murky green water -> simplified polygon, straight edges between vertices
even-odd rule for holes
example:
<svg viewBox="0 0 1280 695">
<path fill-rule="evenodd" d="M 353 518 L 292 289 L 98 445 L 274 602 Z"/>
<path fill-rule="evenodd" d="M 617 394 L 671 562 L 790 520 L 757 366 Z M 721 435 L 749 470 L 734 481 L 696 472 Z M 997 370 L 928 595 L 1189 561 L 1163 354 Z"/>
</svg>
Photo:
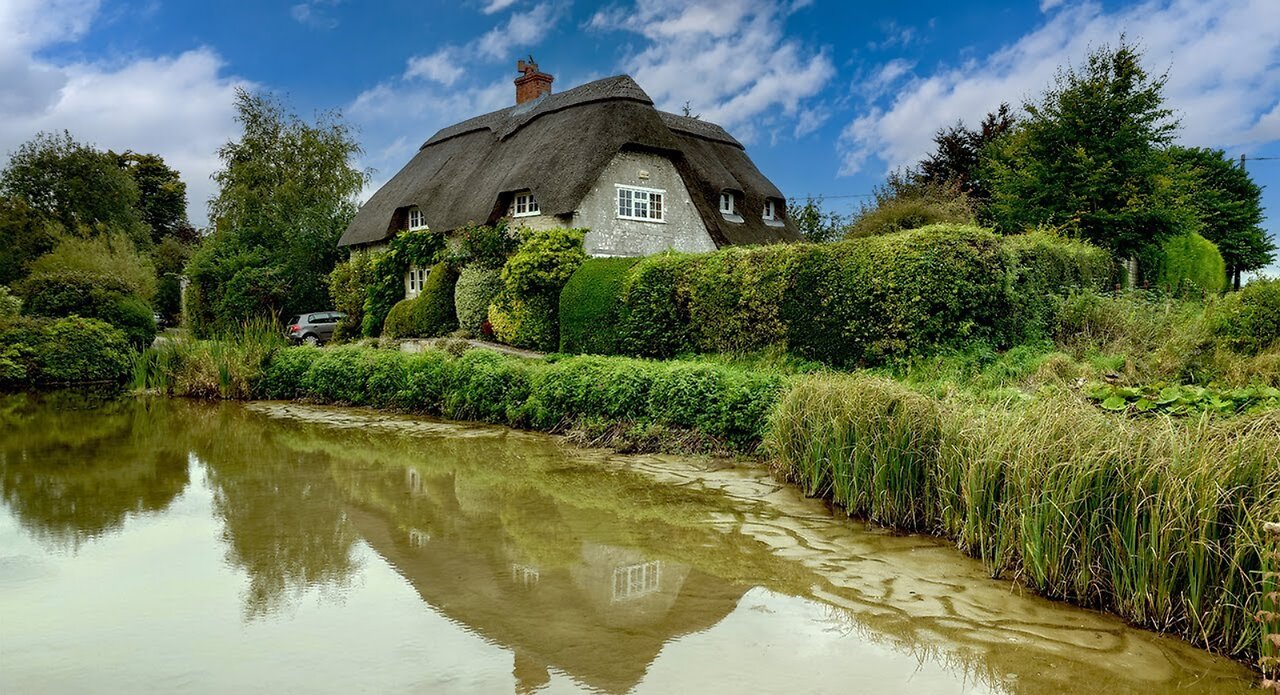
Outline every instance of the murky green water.
<svg viewBox="0 0 1280 695">
<path fill-rule="evenodd" d="M 1101 615 L 1043 601 L 985 576 L 978 565 L 932 539 L 894 536 L 839 518 L 758 470 L 702 460 L 620 456 L 574 449 L 545 436 L 376 415 L 367 411 L 261 404 L 248 407 L 140 399 L 76 408 L 77 399 L 0 398 L 0 693 L 114 692 L 807 693 L 1230 693 L 1247 691 L 1252 675 L 1243 667 Z"/>
</svg>

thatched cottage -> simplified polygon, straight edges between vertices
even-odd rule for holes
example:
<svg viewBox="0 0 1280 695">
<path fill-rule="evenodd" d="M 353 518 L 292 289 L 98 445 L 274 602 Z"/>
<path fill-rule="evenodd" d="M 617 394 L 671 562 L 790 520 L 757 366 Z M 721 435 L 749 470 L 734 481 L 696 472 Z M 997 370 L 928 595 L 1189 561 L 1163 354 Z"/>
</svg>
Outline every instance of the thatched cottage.
<svg viewBox="0 0 1280 695">
<path fill-rule="evenodd" d="M 444 128 L 427 140 L 411 161 L 364 204 L 338 243 L 344 247 L 376 247 L 401 230 L 430 228 L 444 233 L 471 224 L 487 224 L 508 216 L 515 225 L 537 228 L 568 226 L 590 229 L 584 241 L 588 254 L 600 256 L 638 256 L 667 250 L 708 251 L 730 244 L 758 244 L 799 240 L 795 224 L 788 218 L 783 193 L 758 170 L 738 141 L 714 123 L 657 110 L 648 95 L 627 75 L 605 78 L 554 95 L 551 90 L 553 77 L 540 71 L 535 63 L 519 61 L 515 105 Z"/>
</svg>

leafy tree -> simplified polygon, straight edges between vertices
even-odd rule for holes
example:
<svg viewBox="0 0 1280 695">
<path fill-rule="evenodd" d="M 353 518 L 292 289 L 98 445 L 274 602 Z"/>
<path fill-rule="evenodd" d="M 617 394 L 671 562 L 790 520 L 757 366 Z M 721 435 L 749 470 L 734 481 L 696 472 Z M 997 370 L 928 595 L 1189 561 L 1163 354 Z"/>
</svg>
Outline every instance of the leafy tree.
<svg viewBox="0 0 1280 695">
<path fill-rule="evenodd" d="M 350 165 L 361 152 L 351 130 L 337 114 L 321 114 L 313 125 L 288 112 L 283 104 L 271 95 L 255 95 L 240 89 L 236 96 L 237 118 L 243 129 L 241 138 L 218 149 L 223 168 L 213 175 L 220 192 L 210 201 L 210 216 L 216 228 L 193 258 L 187 273 L 196 291 L 188 299 L 188 318 L 198 335 L 230 326 L 250 317 L 305 312 L 328 306 L 327 275 L 339 259 L 338 239 L 356 211 L 356 197 L 368 180 L 368 173 Z"/>
<path fill-rule="evenodd" d="M 1243 272 L 1260 269 L 1274 260 L 1275 246 L 1261 226 L 1263 211 L 1261 203 L 1261 188 L 1253 182 L 1248 173 L 1228 159 L 1222 150 L 1176 146 L 1165 149 L 1175 202 L 1190 213 L 1194 230 L 1216 245 L 1226 264 L 1226 272 L 1235 289 L 1239 289 Z"/>
<path fill-rule="evenodd" d="M 938 130 L 934 137 L 935 151 L 920 162 L 914 178 L 923 183 L 938 186 L 954 185 L 979 207 L 984 206 L 990 197 L 989 184 L 981 175 L 986 149 L 1013 129 L 1015 120 L 1007 103 L 1002 103 L 996 111 L 987 114 L 976 130 L 969 130 L 962 121 L 948 128 Z"/>
<path fill-rule="evenodd" d="M 989 212 L 997 227 L 1008 234 L 1043 225 L 1058 227 L 1125 256 L 1157 256 L 1162 240 L 1179 231 L 1178 215 L 1161 190 L 1165 168 L 1158 149 L 1169 142 L 1178 123 L 1164 104 L 1163 90 L 1167 76 L 1150 77 L 1143 68 L 1141 52 L 1122 38 L 1115 50 L 1105 46 L 1091 53 L 1082 69 L 1063 69 L 1038 103 L 1025 103 L 1027 117 L 1005 138 L 998 140 L 981 175 L 990 181 L 992 198 Z"/>
<path fill-rule="evenodd" d="M 172 237 L 182 242 L 193 243 L 198 239 L 198 235 L 187 219 L 187 206 L 186 185 L 181 179 L 178 171 L 169 167 L 160 156 L 153 154 L 143 154 L 127 151 L 122 154 L 113 154 L 119 166 L 128 173 L 138 189 L 139 197 L 136 207 L 141 219 L 150 229 L 151 241 L 157 245 L 165 238 Z"/>
<path fill-rule="evenodd" d="M 788 214 L 795 222 L 801 234 L 806 241 L 817 243 L 828 243 L 844 237 L 848 219 L 836 212 L 823 209 L 824 199 L 821 197 L 805 199 L 803 206 L 797 198 L 790 199 L 787 206 Z"/>
<path fill-rule="evenodd" d="M 0 195 L 0 250 L 0 285 L 11 284 L 27 275 L 34 260 L 52 250 L 57 244 L 62 232 L 62 226 L 33 208 L 23 198 Z"/>
<path fill-rule="evenodd" d="M 115 156 L 74 140 L 66 130 L 61 133 L 41 133 L 22 145 L 12 154 L 9 164 L 0 174 L 0 195 L 21 199 L 34 210 L 59 223 L 68 231 L 86 236 L 105 229 L 125 234 L 140 247 L 150 246 L 150 234 L 137 209 L 139 193 L 136 183 L 119 165 Z"/>
<path fill-rule="evenodd" d="M 155 309 L 169 322 L 174 322 L 181 313 L 181 277 L 186 264 L 194 250 L 194 246 L 181 242 L 177 236 L 166 236 L 158 242 L 152 253 L 156 274 L 156 286 Z"/>
</svg>

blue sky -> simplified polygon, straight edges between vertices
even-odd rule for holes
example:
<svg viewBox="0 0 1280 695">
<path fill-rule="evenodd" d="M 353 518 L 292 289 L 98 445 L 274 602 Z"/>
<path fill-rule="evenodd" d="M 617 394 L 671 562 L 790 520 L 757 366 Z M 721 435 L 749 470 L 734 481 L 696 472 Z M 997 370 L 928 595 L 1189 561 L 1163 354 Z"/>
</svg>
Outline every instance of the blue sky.
<svg viewBox="0 0 1280 695">
<path fill-rule="evenodd" d="M 65 129 L 101 147 L 158 152 L 181 171 L 190 188 L 192 220 L 203 224 L 219 145 L 236 136 L 232 98 L 236 86 L 279 92 L 303 116 L 335 108 L 357 127 L 375 187 L 394 173 L 435 129 L 514 102 L 515 59 L 532 53 L 560 91 L 602 76 L 630 73 L 661 107 L 674 111 L 687 102 L 703 117 L 723 124 L 743 142 L 762 170 L 789 196 L 826 194 L 829 205 L 848 211 L 893 167 L 909 164 L 928 151 L 932 132 L 961 118 L 971 123 L 1004 100 L 1016 105 L 1040 93 L 1059 65 L 1081 61 L 1092 45 L 1115 42 L 1122 31 L 1143 45 L 1150 70 L 1169 72 L 1167 95 L 1182 121 L 1180 142 L 1224 148 L 1233 156 L 1280 157 L 1280 2 L 1269 0 L 1086 2 L 1075 1 L 862 3 L 815 0 L 624 0 L 596 3 L 568 0 L 461 0 L 457 2 L 323 0 L 186 2 L 91 0 L 5 0 L 0 5 L 0 152 L 8 153 L 39 130 Z M 1249 169 L 1266 190 L 1267 228 L 1280 233 L 1280 159 L 1251 162 Z"/>
</svg>

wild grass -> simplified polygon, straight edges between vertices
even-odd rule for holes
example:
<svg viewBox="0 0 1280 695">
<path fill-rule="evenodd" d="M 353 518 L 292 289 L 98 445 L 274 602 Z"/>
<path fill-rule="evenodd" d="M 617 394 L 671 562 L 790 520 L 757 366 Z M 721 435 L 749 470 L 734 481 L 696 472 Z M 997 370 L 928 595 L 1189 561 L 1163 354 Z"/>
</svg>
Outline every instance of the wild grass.
<svg viewBox="0 0 1280 695">
<path fill-rule="evenodd" d="M 1280 518 L 1280 412 L 1233 419 L 1204 417 L 1187 422 L 1161 416 L 1147 419 L 1115 417 L 1068 396 L 1035 399 L 1023 405 L 946 404 L 876 376 L 828 374 L 800 377 L 776 407 L 766 440 L 767 450 L 782 472 L 811 494 L 828 497 L 855 515 L 900 528 L 932 532 L 955 540 L 960 548 L 985 562 L 993 575 L 1014 577 L 1047 596 L 1113 612 L 1135 623 L 1182 636 L 1202 646 L 1240 657 L 1257 653 L 1262 633 L 1253 616 L 1261 599 L 1262 523 Z"/>
<path fill-rule="evenodd" d="M 279 326 L 268 320 L 254 320 L 242 324 L 233 330 L 208 340 L 199 340 L 186 335 L 158 341 L 134 359 L 133 388 L 158 391 L 165 394 L 207 399 L 247 399 L 253 397 L 255 387 L 272 357 L 287 344 Z"/>
</svg>

